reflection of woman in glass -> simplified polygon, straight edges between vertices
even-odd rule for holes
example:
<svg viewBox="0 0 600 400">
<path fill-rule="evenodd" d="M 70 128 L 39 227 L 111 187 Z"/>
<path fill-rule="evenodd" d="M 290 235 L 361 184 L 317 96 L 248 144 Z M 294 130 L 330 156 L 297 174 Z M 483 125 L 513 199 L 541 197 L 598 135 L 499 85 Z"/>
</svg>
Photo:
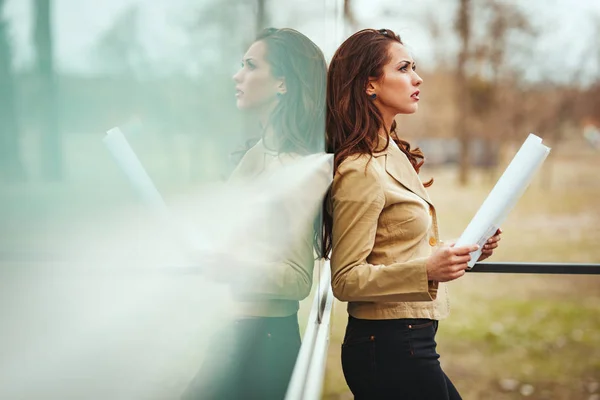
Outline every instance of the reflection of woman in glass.
<svg viewBox="0 0 600 400">
<path fill-rule="evenodd" d="M 397 136 L 395 117 L 399 114 L 411 114 L 417 111 L 422 78 L 417 74 L 414 61 L 397 35 L 393 31 L 365 29 L 351 36 L 337 50 L 329 66 L 327 89 L 327 130 L 328 146 L 335 154 L 329 218 L 326 222 L 325 242 L 332 246 L 331 264 L 333 293 L 338 299 L 348 302 L 349 320 L 342 348 L 342 364 L 346 380 L 356 399 L 406 399 L 417 400 L 460 399 L 459 394 L 440 366 L 435 339 L 439 319 L 445 318 L 449 310 L 444 283 L 463 276 L 472 252 L 476 250 L 476 245 L 457 247 L 439 244 L 436 211 L 426 191 L 431 182 L 423 184 L 418 175 L 424 155 Z M 499 239 L 499 231 L 483 249 L 482 258 L 490 257 Z"/>
<path fill-rule="evenodd" d="M 300 346 L 300 337 L 297 314 L 300 300 L 307 297 L 311 289 L 314 260 L 313 242 L 315 236 L 313 226 L 321 199 L 331 179 L 330 170 L 315 178 L 323 181 L 320 199 L 313 199 L 314 207 L 301 204 L 295 198 L 272 209 L 258 211 L 266 217 L 245 233 L 252 243 L 262 242 L 258 245 L 260 265 L 249 261 L 239 254 L 236 243 L 232 248 L 232 254 L 225 255 L 220 264 L 234 276 L 230 281 L 235 299 L 239 300 L 240 316 L 234 324 L 216 337 L 208 348 L 208 354 L 199 373 L 183 395 L 184 399 L 283 399 Z M 238 108 L 256 116 L 262 128 L 262 138 L 246 153 L 233 173 L 230 181 L 251 181 L 272 173 L 307 156 L 324 150 L 325 94 L 326 62 L 320 49 L 306 37 L 295 30 L 270 28 L 260 33 L 243 57 L 241 68 L 234 76 Z"/>
</svg>

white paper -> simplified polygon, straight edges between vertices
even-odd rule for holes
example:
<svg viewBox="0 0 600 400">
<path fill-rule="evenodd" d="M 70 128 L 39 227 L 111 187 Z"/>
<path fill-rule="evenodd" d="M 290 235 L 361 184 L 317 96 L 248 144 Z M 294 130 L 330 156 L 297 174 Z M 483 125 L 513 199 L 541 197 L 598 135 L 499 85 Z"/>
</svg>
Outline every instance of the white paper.
<svg viewBox="0 0 600 400">
<path fill-rule="evenodd" d="M 204 240 L 199 235 L 197 231 L 182 221 L 175 220 L 167 205 L 137 156 L 126 139 L 120 128 L 116 127 L 108 131 L 103 141 L 116 162 L 127 177 L 129 181 L 138 193 L 146 205 L 152 208 L 155 214 L 161 221 L 166 229 L 170 229 L 173 235 L 187 248 L 200 248 Z"/>
<path fill-rule="evenodd" d="M 112 156 L 146 204 L 153 208 L 165 217 L 168 213 L 167 207 L 162 197 L 131 147 L 120 129 L 116 127 L 108 131 L 103 141 Z"/>
<path fill-rule="evenodd" d="M 471 253 L 471 260 L 468 264 L 470 270 L 481 255 L 483 247 L 487 241 L 498 229 L 531 182 L 534 176 L 550 152 L 550 148 L 542 144 L 542 139 L 534 134 L 530 134 L 477 212 L 457 242 L 455 246 L 478 244 L 480 248 L 478 251 Z"/>
</svg>

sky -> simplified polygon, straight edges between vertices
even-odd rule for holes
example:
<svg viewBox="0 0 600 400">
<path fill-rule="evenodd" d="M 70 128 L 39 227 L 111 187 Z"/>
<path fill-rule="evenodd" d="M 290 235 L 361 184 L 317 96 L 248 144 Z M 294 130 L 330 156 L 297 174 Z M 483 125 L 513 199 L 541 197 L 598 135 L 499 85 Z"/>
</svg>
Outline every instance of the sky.
<svg viewBox="0 0 600 400">
<path fill-rule="evenodd" d="M 93 55 L 97 41 L 111 26 L 114 20 L 133 5 L 140 5 L 138 35 L 150 61 L 164 70 L 189 71 L 192 65 L 198 62 L 191 50 L 189 30 L 194 22 L 194 17 L 209 0 L 104 0 L 100 2 L 89 0 L 54 0 L 53 16 L 57 65 L 60 70 L 66 72 L 93 73 L 98 70 Z M 531 49 L 539 61 L 526 70 L 532 79 L 543 77 L 558 81 L 568 79 L 570 72 L 556 73 L 556 63 L 566 64 L 568 71 L 579 67 L 588 75 L 600 76 L 597 64 L 588 50 L 598 46 L 598 33 L 591 22 L 594 15 L 600 26 L 600 0 L 532 0 L 528 1 L 506 0 L 507 3 L 518 3 L 530 21 L 541 33 Z M 451 26 L 457 0 L 354 0 L 355 13 L 361 27 L 389 27 L 399 32 L 422 66 L 432 62 L 436 51 L 452 51 L 458 45 Z M 283 2 L 271 1 L 270 13 L 274 26 L 289 26 L 301 30 L 323 48 L 326 56 L 331 56 L 335 46 L 332 41 L 323 39 L 326 24 L 331 24 L 337 0 L 290 0 Z M 32 18 L 31 1 L 7 0 L 4 12 L 14 44 L 14 64 L 19 68 L 30 65 L 33 59 L 31 40 Z M 443 27 L 443 37 L 434 43 L 429 33 L 425 19 L 428 14 Z"/>
</svg>

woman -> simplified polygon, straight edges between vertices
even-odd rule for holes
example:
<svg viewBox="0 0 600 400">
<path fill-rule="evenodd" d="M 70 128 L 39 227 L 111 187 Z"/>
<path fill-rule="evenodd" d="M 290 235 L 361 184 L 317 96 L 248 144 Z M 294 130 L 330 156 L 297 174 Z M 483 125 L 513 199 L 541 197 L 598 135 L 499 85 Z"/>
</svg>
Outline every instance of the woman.
<svg viewBox="0 0 600 400">
<path fill-rule="evenodd" d="M 477 250 L 478 246 L 453 247 L 440 243 L 435 209 L 425 189 L 432 181 L 423 184 L 417 175 L 424 159 L 422 152 L 397 137 L 395 117 L 399 114 L 411 114 L 417 111 L 422 80 L 416 72 L 415 63 L 399 37 L 390 30 L 367 29 L 355 33 L 342 44 L 333 57 L 328 71 L 326 128 L 328 149 L 334 153 L 334 178 L 328 203 L 329 212 L 324 239 L 324 250 L 332 248 L 331 263 L 333 292 L 337 299 L 348 302 L 349 320 L 342 348 L 342 364 L 345 378 L 356 399 L 460 399 L 458 392 L 440 367 L 435 340 L 439 320 L 445 318 L 450 310 L 443 283 L 463 276 L 472 252 Z M 484 248 L 481 259 L 490 257 L 500 238 L 499 230 Z"/>
<path fill-rule="evenodd" d="M 260 216 L 250 232 L 239 232 L 244 238 L 231 244 L 236 254 L 222 254 L 216 264 L 219 278 L 229 283 L 237 303 L 239 319 L 216 336 L 209 347 L 210 353 L 196 377 L 183 396 L 188 399 L 283 399 L 290 379 L 300 345 L 298 318 L 299 301 L 307 297 L 311 289 L 314 260 L 314 222 L 331 179 L 331 168 L 326 172 L 319 170 L 310 175 L 310 188 L 303 187 L 299 182 L 275 182 L 275 186 L 286 184 L 277 202 L 271 201 L 252 212 Z M 320 49 L 305 36 L 295 30 L 270 28 L 260 33 L 243 58 L 240 70 L 234 76 L 238 109 L 252 114 L 260 122 L 262 137 L 244 156 L 230 178 L 230 183 L 256 183 L 267 177 L 287 176 L 285 168 L 311 159 L 309 155 L 324 151 L 326 61 Z M 269 194 L 278 189 L 271 186 Z"/>
</svg>

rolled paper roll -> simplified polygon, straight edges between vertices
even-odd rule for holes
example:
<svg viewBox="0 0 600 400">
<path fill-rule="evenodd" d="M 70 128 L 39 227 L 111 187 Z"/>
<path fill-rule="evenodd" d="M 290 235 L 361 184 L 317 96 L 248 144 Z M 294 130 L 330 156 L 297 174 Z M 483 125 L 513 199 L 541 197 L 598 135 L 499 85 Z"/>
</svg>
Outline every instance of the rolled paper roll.
<svg viewBox="0 0 600 400">
<path fill-rule="evenodd" d="M 471 269 L 481 254 L 483 247 L 489 238 L 497 231 L 526 189 L 548 155 L 551 149 L 542 144 L 542 138 L 530 133 L 528 137 L 519 150 L 462 234 L 454 246 L 477 244 L 481 247 L 478 251 L 471 253 L 471 260 L 468 264 L 468 268 Z"/>
<path fill-rule="evenodd" d="M 121 169 L 125 174 L 134 188 L 146 204 L 150 206 L 164 216 L 168 216 L 168 210 L 163 198 L 155 186 L 138 158 L 126 139 L 120 128 L 116 127 L 109 130 L 103 139 L 105 145 L 112 156 Z"/>
<path fill-rule="evenodd" d="M 107 132 L 103 140 L 108 150 L 120 168 L 124 173 L 144 203 L 150 207 L 162 223 L 164 228 L 168 229 L 177 242 L 187 251 L 191 249 L 200 249 L 205 241 L 196 230 L 183 221 L 174 219 L 163 198 L 130 145 L 120 128 L 116 127 Z"/>
</svg>

